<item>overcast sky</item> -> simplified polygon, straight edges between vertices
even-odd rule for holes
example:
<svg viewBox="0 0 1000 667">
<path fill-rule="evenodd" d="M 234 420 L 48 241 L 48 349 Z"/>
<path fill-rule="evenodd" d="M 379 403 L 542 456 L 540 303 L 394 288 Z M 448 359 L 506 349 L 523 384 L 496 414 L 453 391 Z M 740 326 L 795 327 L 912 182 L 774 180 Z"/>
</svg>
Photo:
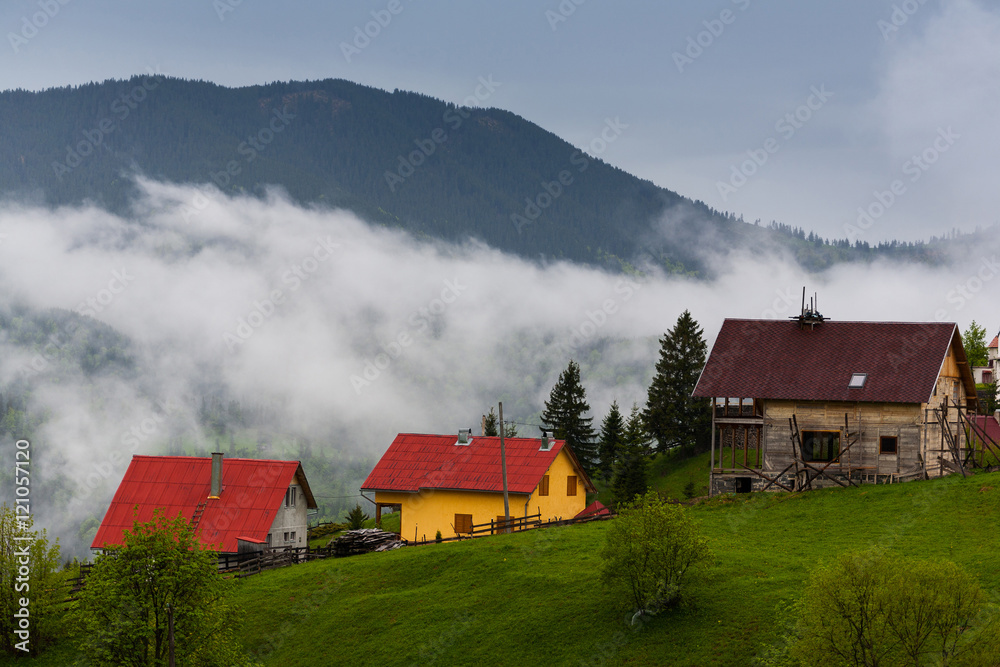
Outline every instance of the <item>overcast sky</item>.
<svg viewBox="0 0 1000 667">
<path fill-rule="evenodd" d="M 583 148 L 596 138 L 609 117 L 628 127 L 600 156 L 632 173 L 719 209 L 766 221 L 774 219 L 838 239 L 850 235 L 863 207 L 872 214 L 853 234 L 872 241 L 890 237 L 913 239 L 995 224 L 995 157 L 1000 141 L 996 120 L 1000 104 L 1000 8 L 974 0 L 849 0 L 814 2 L 735 0 L 612 3 L 589 0 L 480 2 L 387 0 L 344 3 L 321 2 L 261 3 L 248 0 L 179 0 L 129 3 L 106 0 L 8 0 L 0 5 L 0 23 L 6 44 L 0 46 L 0 87 L 33 89 L 125 77 L 151 69 L 167 74 L 237 86 L 289 79 L 341 78 L 382 88 L 413 90 L 458 103 L 474 93 L 481 76 L 499 83 L 487 104 L 513 111 Z"/>
</svg>

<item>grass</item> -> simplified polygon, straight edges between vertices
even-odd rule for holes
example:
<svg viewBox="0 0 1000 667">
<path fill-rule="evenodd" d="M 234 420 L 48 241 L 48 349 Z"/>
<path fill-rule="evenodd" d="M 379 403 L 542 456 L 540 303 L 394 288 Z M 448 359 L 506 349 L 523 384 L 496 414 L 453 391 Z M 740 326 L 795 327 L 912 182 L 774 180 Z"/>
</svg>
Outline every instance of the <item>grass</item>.
<svg viewBox="0 0 1000 667">
<path fill-rule="evenodd" d="M 690 575 L 684 603 L 653 618 L 636 632 L 624 623 L 630 612 L 626 598 L 601 584 L 599 551 L 609 524 L 603 522 L 402 549 L 398 551 L 322 561 L 276 570 L 237 582 L 232 599 L 247 612 L 238 633 L 266 665 L 367 664 L 470 665 L 474 664 L 619 665 L 745 665 L 779 634 L 776 611 L 796 599 L 814 567 L 847 550 L 873 547 L 921 558 L 953 560 L 976 576 L 989 593 L 1000 593 L 1000 561 L 994 517 L 1000 513 L 1000 473 L 919 482 L 814 491 L 798 494 L 751 494 L 700 500 L 689 510 L 711 542 L 713 561 Z M 675 462 L 681 472 L 689 462 Z"/>
</svg>

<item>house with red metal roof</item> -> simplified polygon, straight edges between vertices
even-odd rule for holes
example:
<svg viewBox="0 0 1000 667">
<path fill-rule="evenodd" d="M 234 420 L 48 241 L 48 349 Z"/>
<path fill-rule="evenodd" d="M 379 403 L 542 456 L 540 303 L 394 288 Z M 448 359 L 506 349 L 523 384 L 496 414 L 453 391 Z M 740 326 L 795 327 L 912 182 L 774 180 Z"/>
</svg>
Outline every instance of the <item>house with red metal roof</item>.
<svg viewBox="0 0 1000 667">
<path fill-rule="evenodd" d="M 466 430 L 457 435 L 398 434 L 361 487 L 362 493 L 373 493 L 377 519 L 385 507 L 400 511 L 400 533 L 403 538 L 418 541 L 433 539 L 439 530 L 444 537 L 469 534 L 473 525 L 505 520 L 500 438 L 487 436 L 474 437 Z M 586 493 L 597 491 L 571 449 L 561 440 L 546 438 L 504 438 L 504 456 L 506 464 L 509 516 L 513 518 L 540 515 L 540 520 L 574 517 L 587 507 Z"/>
<path fill-rule="evenodd" d="M 967 436 L 969 422 L 978 407 L 975 386 L 956 323 L 919 323 L 831 321 L 805 308 L 802 315 L 789 321 L 725 319 L 692 396 L 713 399 L 713 428 L 710 489 L 712 493 L 806 488 L 927 478 L 960 471 L 985 460 L 984 444 Z"/>
<path fill-rule="evenodd" d="M 158 508 L 170 518 L 180 513 L 194 525 L 201 543 L 222 553 L 237 553 L 261 550 L 265 547 L 302 546 L 307 544 L 307 511 L 317 506 L 300 463 L 296 461 L 265 460 L 233 458 L 224 461 L 222 453 L 215 453 L 210 457 L 156 456 L 134 455 L 92 543 L 93 550 L 121 544 L 123 531 L 132 529 L 134 521 L 148 522 Z"/>
</svg>

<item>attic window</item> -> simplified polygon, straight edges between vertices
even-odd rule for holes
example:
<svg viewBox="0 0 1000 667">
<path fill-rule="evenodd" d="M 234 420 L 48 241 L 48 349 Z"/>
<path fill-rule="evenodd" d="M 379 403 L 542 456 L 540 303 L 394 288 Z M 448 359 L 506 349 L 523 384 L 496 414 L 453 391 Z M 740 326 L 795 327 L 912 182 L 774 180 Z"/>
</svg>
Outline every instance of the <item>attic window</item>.
<svg viewBox="0 0 1000 667">
<path fill-rule="evenodd" d="M 853 373 L 849 382 L 849 388 L 863 388 L 866 382 L 867 378 L 867 373 Z"/>
<path fill-rule="evenodd" d="M 458 446 L 465 446 L 469 445 L 472 439 L 471 432 L 473 431 L 470 429 L 460 429 L 458 433 L 458 438 L 456 444 Z"/>
</svg>

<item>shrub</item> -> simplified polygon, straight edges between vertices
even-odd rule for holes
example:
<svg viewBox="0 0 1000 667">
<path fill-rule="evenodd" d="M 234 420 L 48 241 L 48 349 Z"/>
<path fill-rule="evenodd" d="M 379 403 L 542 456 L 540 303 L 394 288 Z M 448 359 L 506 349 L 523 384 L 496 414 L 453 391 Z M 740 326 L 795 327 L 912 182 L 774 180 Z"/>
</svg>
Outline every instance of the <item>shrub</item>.
<svg viewBox="0 0 1000 667">
<path fill-rule="evenodd" d="M 696 487 L 694 481 L 688 481 L 683 490 L 683 494 L 687 500 L 695 497 L 696 493 Z"/>
<path fill-rule="evenodd" d="M 994 665 L 1000 652 L 997 613 L 982 617 L 985 597 L 976 581 L 954 563 L 912 559 L 876 552 L 845 553 L 833 563 L 816 571 L 796 607 L 797 615 L 796 636 L 790 648 L 791 657 L 802 665 L 907 665 L 940 664 Z"/>
<path fill-rule="evenodd" d="M 439 543 L 443 540 L 442 534 L 440 530 L 439 529 L 436 533 L 435 537 L 435 541 Z"/>
<path fill-rule="evenodd" d="M 611 522 L 601 556 L 603 561 L 602 578 L 606 583 L 624 590 L 637 611 L 651 614 L 675 602 L 680 595 L 683 579 L 689 568 L 709 558 L 707 543 L 682 506 L 665 502 L 654 492 L 650 492 L 630 502 L 619 505 L 619 516 Z"/>
<path fill-rule="evenodd" d="M 358 503 L 354 509 L 350 510 L 346 516 L 346 522 L 348 530 L 356 530 L 364 527 L 364 524 L 370 517 L 364 513 L 359 504 Z"/>
</svg>

